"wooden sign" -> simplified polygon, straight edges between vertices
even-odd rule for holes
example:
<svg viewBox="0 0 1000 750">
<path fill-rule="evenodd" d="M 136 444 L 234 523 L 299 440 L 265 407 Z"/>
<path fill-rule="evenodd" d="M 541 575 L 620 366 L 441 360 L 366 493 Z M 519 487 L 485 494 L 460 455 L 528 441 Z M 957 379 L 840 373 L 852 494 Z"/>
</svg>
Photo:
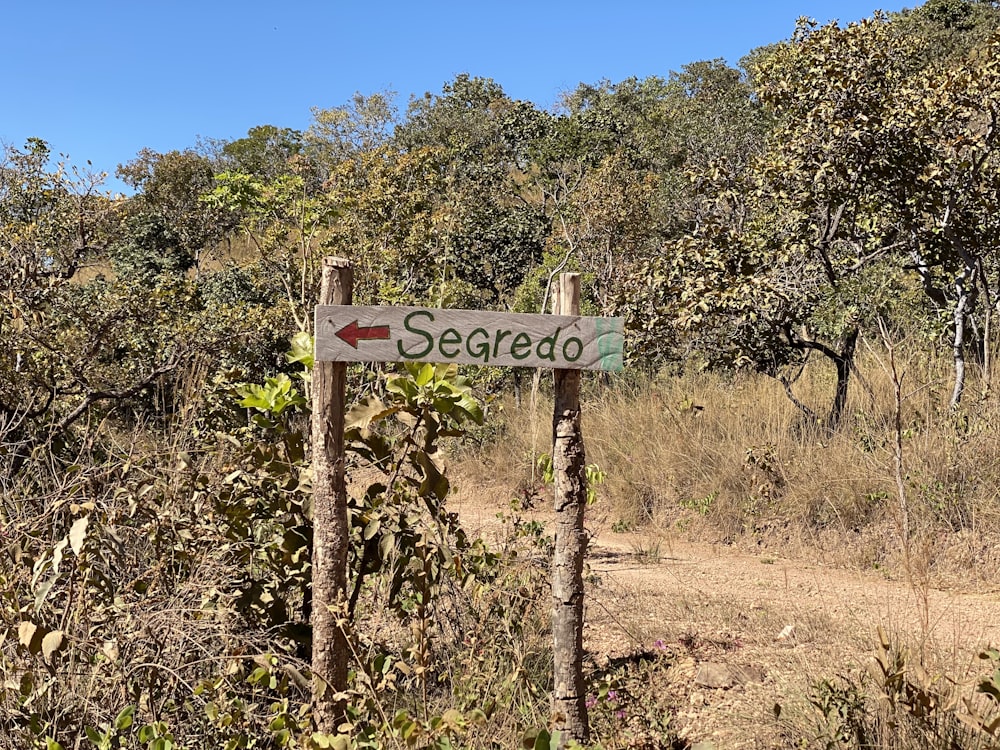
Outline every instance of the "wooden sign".
<svg viewBox="0 0 1000 750">
<path fill-rule="evenodd" d="M 316 356 L 317 361 L 348 362 L 370 361 L 385 362 L 411 360 L 499 366 L 539 367 L 563 369 L 621 370 L 623 366 L 623 326 L 621 318 L 500 313 L 483 311 L 386 306 L 317 306 L 315 310 Z"/>
</svg>

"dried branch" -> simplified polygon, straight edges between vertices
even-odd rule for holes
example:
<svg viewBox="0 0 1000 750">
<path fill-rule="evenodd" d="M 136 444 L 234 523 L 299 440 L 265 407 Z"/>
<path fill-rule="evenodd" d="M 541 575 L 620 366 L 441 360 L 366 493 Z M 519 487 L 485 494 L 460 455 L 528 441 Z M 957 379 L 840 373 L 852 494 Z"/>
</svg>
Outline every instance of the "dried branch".
<svg viewBox="0 0 1000 750">
<path fill-rule="evenodd" d="M 140 392 L 161 377 L 177 369 L 182 362 L 182 358 L 175 353 L 168 361 L 156 368 L 140 380 L 128 388 L 116 391 L 93 389 L 87 391 L 82 402 L 62 419 L 55 427 L 55 434 L 63 432 L 78 419 L 96 402 L 106 400 L 120 400 L 132 397 Z"/>
</svg>

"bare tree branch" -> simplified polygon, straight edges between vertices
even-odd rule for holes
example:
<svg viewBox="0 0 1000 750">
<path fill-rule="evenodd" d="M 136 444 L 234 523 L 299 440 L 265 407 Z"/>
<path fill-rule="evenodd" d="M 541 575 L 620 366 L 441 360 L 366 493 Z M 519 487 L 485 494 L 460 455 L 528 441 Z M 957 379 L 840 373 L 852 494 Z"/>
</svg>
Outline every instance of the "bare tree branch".
<svg viewBox="0 0 1000 750">
<path fill-rule="evenodd" d="M 164 364 L 156 368 L 140 380 L 128 388 L 116 391 L 100 390 L 89 390 L 81 403 L 64 417 L 55 427 L 55 434 L 63 432 L 74 422 L 82 416 L 94 403 L 104 400 L 122 400 L 135 395 L 150 385 L 162 376 L 176 370 L 182 361 L 181 357 L 175 354 Z"/>
</svg>

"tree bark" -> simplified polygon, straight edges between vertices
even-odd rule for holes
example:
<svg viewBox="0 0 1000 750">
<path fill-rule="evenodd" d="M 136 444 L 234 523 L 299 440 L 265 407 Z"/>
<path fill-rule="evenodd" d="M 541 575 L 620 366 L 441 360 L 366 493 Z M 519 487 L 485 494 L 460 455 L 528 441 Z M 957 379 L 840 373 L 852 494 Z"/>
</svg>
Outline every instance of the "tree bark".
<svg viewBox="0 0 1000 750">
<path fill-rule="evenodd" d="M 956 233 L 949 221 L 951 203 L 946 209 L 942 225 L 944 233 L 963 262 L 962 270 L 955 280 L 955 302 L 952 310 L 954 330 L 953 351 L 955 374 L 955 379 L 953 391 L 949 404 L 951 410 L 957 409 L 964 392 L 966 373 L 966 364 L 965 360 L 967 324 L 976 307 L 978 292 L 978 283 L 977 272 L 980 267 L 980 258 L 969 251 L 960 235 Z"/>
<path fill-rule="evenodd" d="M 948 407 L 952 410 L 957 408 L 964 391 L 965 379 L 965 326 L 970 294 L 966 288 L 966 282 L 969 274 L 965 273 L 956 279 L 956 300 L 953 310 L 954 335 L 953 340 L 953 353 L 955 376 L 953 391 Z"/>
<path fill-rule="evenodd" d="M 344 418 L 346 391 L 346 363 L 315 362 L 313 370 L 313 413 L 312 417 L 313 507 L 312 596 L 312 657 L 314 721 L 317 731 L 333 734 L 344 717 L 348 656 L 346 600 L 349 534 L 344 459 Z M 352 305 L 353 272 L 348 260 L 328 257 L 323 260 L 320 304 Z"/>
<path fill-rule="evenodd" d="M 848 394 L 850 375 L 854 367 L 854 360 L 860 329 L 856 326 L 850 329 L 844 339 L 839 352 L 820 342 L 807 339 L 796 334 L 790 326 L 786 325 L 783 329 L 784 334 L 790 345 L 801 350 L 816 350 L 831 360 L 836 367 L 837 377 L 834 398 L 826 423 L 826 430 L 834 432 L 839 428 Z M 792 402 L 809 417 L 811 422 L 816 423 L 816 415 L 795 398 L 791 390 L 791 384 L 785 379 L 779 378 Z"/>
<path fill-rule="evenodd" d="M 555 401 L 553 419 L 553 440 L 552 459 L 555 501 L 555 535 L 552 568 L 552 614 L 554 681 L 552 703 L 555 728 L 561 732 L 560 748 L 571 739 L 583 744 L 589 743 L 589 724 L 586 703 L 586 691 L 583 675 L 583 636 L 584 602 L 583 566 L 587 543 L 584 528 L 587 487 L 579 394 L 581 375 L 579 370 L 554 370 Z M 563 315 L 579 315 L 580 274 L 560 274 L 559 291 L 552 302 L 554 311 Z"/>
<path fill-rule="evenodd" d="M 852 369 L 860 329 L 856 327 L 850 331 L 845 339 L 840 352 L 834 359 L 837 373 L 837 378 L 835 395 L 827 423 L 828 430 L 833 432 L 838 429 L 847 400 L 850 374 Z"/>
</svg>

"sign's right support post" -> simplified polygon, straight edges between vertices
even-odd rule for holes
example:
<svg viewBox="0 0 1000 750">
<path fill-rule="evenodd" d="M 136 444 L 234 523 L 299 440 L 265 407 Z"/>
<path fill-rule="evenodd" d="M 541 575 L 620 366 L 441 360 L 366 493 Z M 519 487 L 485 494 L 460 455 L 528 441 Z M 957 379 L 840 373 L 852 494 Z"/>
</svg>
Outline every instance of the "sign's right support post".
<svg viewBox="0 0 1000 750">
<path fill-rule="evenodd" d="M 554 728 L 560 731 L 560 748 L 572 739 L 582 744 L 589 743 L 589 723 L 586 704 L 586 688 L 583 676 L 583 643 L 584 597 L 583 570 L 587 542 L 583 525 L 587 494 L 585 452 L 581 426 L 580 390 L 581 370 L 554 370 L 554 402 L 552 463 L 555 503 L 555 532 L 551 586 L 553 603 L 552 620 L 554 672 L 553 704 Z M 553 313 L 563 315 L 579 315 L 581 282 L 579 273 L 562 273 L 553 300 Z"/>
</svg>

